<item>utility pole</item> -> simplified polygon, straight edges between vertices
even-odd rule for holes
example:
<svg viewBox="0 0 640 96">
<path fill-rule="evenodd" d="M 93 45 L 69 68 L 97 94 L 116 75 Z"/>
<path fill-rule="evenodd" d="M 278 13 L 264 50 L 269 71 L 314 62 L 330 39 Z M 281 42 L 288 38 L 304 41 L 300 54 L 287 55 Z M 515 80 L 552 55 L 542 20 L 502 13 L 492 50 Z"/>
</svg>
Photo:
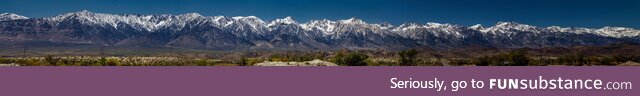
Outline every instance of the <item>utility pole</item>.
<svg viewBox="0 0 640 96">
<path fill-rule="evenodd" d="M 100 51 L 99 55 L 101 56 L 99 57 L 104 57 L 104 46 L 102 45 L 100 45 L 99 51 Z"/>
<path fill-rule="evenodd" d="M 173 57 L 174 51 L 173 53 L 173 48 L 174 47 L 170 46 L 169 45 L 170 51 L 169 57 Z"/>
<path fill-rule="evenodd" d="M 23 48 L 23 58 L 26 58 L 26 54 L 27 48 L 25 45 Z"/>
</svg>

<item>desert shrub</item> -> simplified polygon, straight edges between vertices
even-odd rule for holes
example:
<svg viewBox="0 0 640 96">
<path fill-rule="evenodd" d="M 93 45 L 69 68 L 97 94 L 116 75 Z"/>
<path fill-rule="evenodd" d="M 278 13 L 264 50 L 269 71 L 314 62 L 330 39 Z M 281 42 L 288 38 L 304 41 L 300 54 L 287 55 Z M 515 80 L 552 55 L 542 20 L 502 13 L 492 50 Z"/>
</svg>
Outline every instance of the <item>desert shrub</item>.
<svg viewBox="0 0 640 96">
<path fill-rule="evenodd" d="M 5 64 L 14 63 L 15 61 L 13 59 L 1 58 L 0 57 L 0 62 L 1 64 Z"/>
<path fill-rule="evenodd" d="M 529 63 L 529 59 L 530 58 L 526 57 L 526 50 L 522 49 L 518 49 L 520 50 L 514 50 L 510 52 L 508 56 L 509 56 L 509 64 L 508 62 L 507 66 L 527 66 Z"/>
<path fill-rule="evenodd" d="M 200 60 L 195 60 L 195 64 L 198 66 L 211 66 L 215 65 L 215 61 L 204 59 L 198 59 Z"/>
<path fill-rule="evenodd" d="M 489 57 L 488 56 L 485 56 L 478 58 L 474 60 L 473 61 L 472 63 L 478 66 L 486 66 L 490 65 Z"/>
<path fill-rule="evenodd" d="M 399 64 L 395 58 L 369 58 L 364 61 L 369 65 L 366 66 L 399 66 Z"/>
<path fill-rule="evenodd" d="M 318 53 L 317 51 L 313 57 L 314 59 L 318 59 L 323 60 L 325 59 L 325 56 L 327 56 L 327 52 L 323 51 L 319 51 Z"/>
<path fill-rule="evenodd" d="M 530 65 L 531 61 L 531 60 L 527 55 L 526 50 L 522 49 L 521 49 L 511 51 L 507 54 L 501 54 L 493 56 L 485 56 L 477 58 L 471 59 L 473 60 L 452 61 L 452 64 L 470 64 L 468 63 L 474 64 L 480 66 L 526 66 Z M 540 61 L 535 61 L 536 64 Z M 551 61 L 547 61 L 545 62 L 549 62 Z"/>
<path fill-rule="evenodd" d="M 104 66 L 122 66 L 122 65 L 118 59 L 112 58 L 108 58 L 110 59 L 106 59 Z"/>
<path fill-rule="evenodd" d="M 106 64 L 107 59 L 104 57 L 100 57 L 100 58 L 92 62 L 91 65 L 88 66 L 105 66 Z"/>
<path fill-rule="evenodd" d="M 369 57 L 367 55 L 357 52 L 353 52 L 346 55 L 342 54 L 338 54 L 331 60 L 335 63 L 339 65 L 348 66 L 365 66 L 368 64 L 364 61 Z"/>
<path fill-rule="evenodd" d="M 418 53 L 416 49 L 408 49 L 410 50 L 406 50 L 398 52 L 399 57 L 400 55 L 400 59 L 399 61 L 401 66 L 413 66 L 417 65 L 415 64 L 416 60 L 416 57 Z"/>
<path fill-rule="evenodd" d="M 240 59 L 238 64 L 240 65 L 238 66 L 247 66 L 248 65 L 248 61 L 246 57 L 241 57 L 241 59 Z"/>
<path fill-rule="evenodd" d="M 249 58 L 248 57 L 247 62 L 249 65 L 254 65 L 258 63 L 261 63 L 265 61 L 265 59 L 259 58 Z"/>
<path fill-rule="evenodd" d="M 315 54 L 289 54 L 285 55 L 275 54 L 269 57 L 269 61 L 274 61 L 289 62 L 294 61 L 299 62 L 310 61 L 316 59 L 321 59 L 320 57 Z"/>
<path fill-rule="evenodd" d="M 269 58 L 269 61 L 275 61 L 288 62 L 289 60 L 289 59 L 282 55 L 278 54 L 273 54 L 275 55 L 271 55 Z"/>
<path fill-rule="evenodd" d="M 56 58 L 51 55 L 47 55 L 44 59 L 46 63 L 50 65 L 51 66 L 55 66 L 59 63 L 57 63 L 59 59 L 60 58 Z"/>
<path fill-rule="evenodd" d="M 46 66 L 44 63 L 46 62 L 40 62 L 39 60 L 33 59 L 21 59 L 17 61 L 17 63 L 22 64 L 26 66 Z"/>
<path fill-rule="evenodd" d="M 289 56 L 289 60 L 299 62 L 310 61 L 314 59 L 314 56 L 306 54 L 301 54 L 303 55 Z"/>
</svg>

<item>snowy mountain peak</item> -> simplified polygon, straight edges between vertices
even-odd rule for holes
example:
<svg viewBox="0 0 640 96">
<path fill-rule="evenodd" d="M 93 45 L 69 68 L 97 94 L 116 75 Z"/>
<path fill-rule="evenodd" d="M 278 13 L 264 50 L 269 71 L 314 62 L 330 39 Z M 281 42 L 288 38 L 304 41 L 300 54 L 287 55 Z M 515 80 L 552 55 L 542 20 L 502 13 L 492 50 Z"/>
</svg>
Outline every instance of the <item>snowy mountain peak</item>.
<svg viewBox="0 0 640 96">
<path fill-rule="evenodd" d="M 480 24 L 476 24 L 476 25 L 471 26 L 468 28 L 476 30 L 481 30 L 485 28 Z"/>
<path fill-rule="evenodd" d="M 298 23 L 294 20 L 293 19 L 292 17 L 288 16 L 282 19 L 277 19 L 271 22 L 268 26 L 272 26 L 278 24 L 287 24 L 285 25 L 294 24 Z"/>
<path fill-rule="evenodd" d="M 176 16 L 178 20 L 179 19 L 181 21 L 190 21 L 200 18 L 205 17 L 198 13 L 185 13 L 187 14 L 183 14 Z"/>
<path fill-rule="evenodd" d="M 259 18 L 255 16 L 236 16 L 231 18 L 236 21 L 232 24 L 240 26 L 245 26 L 247 25 L 253 29 L 250 30 L 257 31 L 262 30 L 267 27 L 267 25 L 264 21 Z M 241 27 L 240 29 L 242 29 Z"/>
<path fill-rule="evenodd" d="M 607 27 L 603 27 L 602 30 L 606 30 L 619 31 L 624 31 L 635 30 L 632 28 L 619 27 L 615 27 L 605 26 Z"/>
<path fill-rule="evenodd" d="M 415 29 L 420 28 L 425 28 L 427 27 L 416 23 L 405 23 L 403 24 L 402 24 L 394 29 L 392 30 L 395 31 L 403 31 Z"/>
<path fill-rule="evenodd" d="M 394 25 L 392 25 L 392 24 L 388 22 L 384 22 L 384 23 L 378 25 L 383 29 L 390 29 L 394 27 Z"/>
<path fill-rule="evenodd" d="M 290 23 L 294 23 L 297 21 L 293 20 L 294 19 L 290 16 L 288 16 L 283 19 L 281 19 L 279 20 L 285 22 Z"/>
<path fill-rule="evenodd" d="M 232 19 L 237 20 L 253 20 L 260 19 L 258 17 L 254 16 L 236 16 L 232 17 Z"/>
<path fill-rule="evenodd" d="M 572 30 L 572 28 L 565 28 L 558 26 L 549 26 L 551 27 L 547 27 L 546 29 L 553 32 L 566 32 Z"/>
<path fill-rule="evenodd" d="M 527 26 L 529 25 L 522 24 L 515 22 L 507 22 L 501 21 L 495 24 L 497 25 L 494 26 L 503 27 L 512 27 L 523 26 Z"/>
<path fill-rule="evenodd" d="M 202 15 L 198 13 L 188 13 L 179 15 L 180 16 L 193 17 L 202 17 Z"/>
<path fill-rule="evenodd" d="M 540 30 L 544 30 L 544 29 L 529 25 L 517 23 L 515 22 L 499 22 L 494 26 L 480 31 L 485 32 L 492 32 L 507 33 L 511 33 L 515 31 L 530 32 L 538 33 L 542 31 Z"/>
<path fill-rule="evenodd" d="M 425 27 L 430 28 L 450 28 L 461 27 L 461 26 L 449 24 L 448 23 L 446 24 L 437 23 L 433 22 L 428 22 L 425 26 Z"/>
<path fill-rule="evenodd" d="M 340 23 L 345 24 L 365 24 L 367 23 L 362 20 L 355 17 L 352 17 L 352 18 L 345 20 L 340 20 Z"/>
<path fill-rule="evenodd" d="M 154 31 L 161 28 L 167 28 L 171 27 L 174 30 L 178 30 L 182 28 L 189 22 L 195 20 L 199 18 L 205 17 L 197 13 L 189 13 L 177 15 L 169 15 L 165 14 L 161 15 L 142 15 L 124 14 L 116 15 L 112 14 L 96 13 L 85 10 L 82 11 L 69 13 L 59 15 L 54 17 L 46 18 L 44 19 L 56 23 L 60 23 L 67 20 L 78 21 L 83 24 L 87 24 L 98 25 L 104 27 L 109 27 L 117 29 L 121 26 L 125 25 L 130 26 L 137 30 Z"/>
<path fill-rule="evenodd" d="M 100 13 L 97 13 L 91 12 L 87 10 L 83 10 L 81 11 L 70 13 L 68 13 L 68 14 L 76 16 L 92 16 L 98 14 Z M 112 15 L 110 14 L 100 14 L 103 15 Z"/>
<path fill-rule="evenodd" d="M 213 17 L 214 21 L 219 21 L 226 18 L 225 16 L 215 16 Z"/>
<path fill-rule="evenodd" d="M 53 21 L 60 21 L 68 19 L 82 19 L 82 18 L 86 19 L 95 18 L 97 19 L 97 17 L 93 16 L 97 14 L 86 10 L 83 10 L 81 11 L 69 13 L 67 13 L 53 17 L 49 18 L 46 18 Z M 104 15 L 108 15 L 106 14 L 101 14 Z"/>
<path fill-rule="evenodd" d="M 256 24 L 265 24 L 265 22 L 259 18 L 255 16 L 236 16 L 231 18 L 237 21 L 249 23 Z"/>
<path fill-rule="evenodd" d="M 29 19 L 29 18 L 24 16 L 11 13 L 4 13 L 0 14 L 0 21 L 5 21 L 16 20 L 25 19 Z"/>
<path fill-rule="evenodd" d="M 87 10 L 82 10 L 80 11 L 73 12 L 62 14 L 65 15 L 80 15 L 86 14 L 90 14 L 94 13 Z"/>
<path fill-rule="evenodd" d="M 445 24 L 438 23 L 432 22 L 427 22 L 426 25 L 429 26 L 444 26 Z"/>
<path fill-rule="evenodd" d="M 617 27 L 608 27 L 609 26 L 599 29 L 596 30 L 596 34 L 598 34 L 604 36 L 615 37 L 619 38 L 624 37 L 633 37 L 640 36 L 640 30 L 632 29 L 634 28 Z"/>
<path fill-rule="evenodd" d="M 87 10 L 83 10 L 81 11 L 76 12 L 79 13 L 93 13 Z"/>
<path fill-rule="evenodd" d="M 538 27 L 534 26 L 533 26 L 519 23 L 515 22 L 499 22 L 493 27 L 509 28 L 518 29 L 520 30 L 533 29 Z"/>
<path fill-rule="evenodd" d="M 317 30 L 321 31 L 325 34 L 331 34 L 335 33 L 333 32 L 336 27 L 336 22 L 330 20 L 325 19 L 321 20 L 312 20 L 306 23 L 302 24 L 301 25 L 303 29 L 308 30 Z"/>
<path fill-rule="evenodd" d="M 405 23 L 399 26 L 398 27 L 398 28 L 409 27 L 417 27 L 415 28 L 420 27 L 425 27 L 421 25 L 416 23 Z"/>
</svg>

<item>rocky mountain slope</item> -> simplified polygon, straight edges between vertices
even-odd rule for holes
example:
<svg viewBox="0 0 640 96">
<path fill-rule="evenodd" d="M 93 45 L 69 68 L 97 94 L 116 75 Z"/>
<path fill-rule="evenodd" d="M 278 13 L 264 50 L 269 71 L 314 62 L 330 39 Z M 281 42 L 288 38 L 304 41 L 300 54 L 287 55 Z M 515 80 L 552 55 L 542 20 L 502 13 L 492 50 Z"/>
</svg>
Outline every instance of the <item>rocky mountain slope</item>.
<svg viewBox="0 0 640 96">
<path fill-rule="evenodd" d="M 16 14 L 6 13 L 0 15 L 0 42 L 6 43 L 2 46 L 34 46 L 33 42 L 40 44 L 60 44 L 75 45 L 79 44 L 127 47 L 171 47 L 222 50 L 311 50 L 322 49 L 326 50 L 346 48 L 351 49 L 384 49 L 395 50 L 419 47 L 437 49 L 458 48 L 470 46 L 476 46 L 496 48 L 517 48 L 528 47 L 533 48 L 567 46 L 584 45 L 603 45 L 622 42 L 640 43 L 640 30 L 631 28 L 617 27 L 607 27 L 596 29 L 573 27 L 561 27 L 557 26 L 541 27 L 513 22 L 499 22 L 492 26 L 475 25 L 471 26 L 463 26 L 451 24 L 431 23 L 422 24 L 412 23 L 407 23 L 396 26 L 389 24 L 369 24 L 358 18 L 352 18 L 345 20 L 312 20 L 304 23 L 296 21 L 291 17 L 275 20 L 268 22 L 254 16 L 238 16 L 234 17 L 216 16 L 203 16 L 197 13 L 191 13 L 176 15 L 167 15 L 104 14 L 85 11 L 79 11 L 46 18 L 30 18 Z"/>
</svg>

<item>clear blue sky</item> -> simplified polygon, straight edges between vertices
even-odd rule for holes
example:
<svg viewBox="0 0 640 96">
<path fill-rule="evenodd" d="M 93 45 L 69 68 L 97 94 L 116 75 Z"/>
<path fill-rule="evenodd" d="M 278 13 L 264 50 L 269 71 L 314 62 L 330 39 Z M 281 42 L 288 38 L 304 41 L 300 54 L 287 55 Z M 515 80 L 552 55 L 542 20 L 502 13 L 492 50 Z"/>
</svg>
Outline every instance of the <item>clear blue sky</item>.
<svg viewBox="0 0 640 96">
<path fill-rule="evenodd" d="M 449 23 L 469 26 L 475 24 L 482 24 L 489 27 L 499 21 L 512 21 L 540 26 L 548 26 L 553 25 L 597 28 L 607 26 L 614 26 L 640 28 L 640 0 L 3 0 L 0 4 L 0 13 L 6 12 L 19 14 L 31 17 L 47 17 L 69 12 L 85 10 L 102 13 L 125 14 L 178 14 L 195 12 L 208 16 L 222 15 L 227 16 L 243 16 L 252 15 L 257 16 L 266 21 L 291 16 L 299 22 L 304 22 L 314 19 L 325 19 L 336 20 L 357 17 L 371 23 L 389 22 L 396 25 L 406 22 L 424 23 L 429 22 Z"/>
</svg>

